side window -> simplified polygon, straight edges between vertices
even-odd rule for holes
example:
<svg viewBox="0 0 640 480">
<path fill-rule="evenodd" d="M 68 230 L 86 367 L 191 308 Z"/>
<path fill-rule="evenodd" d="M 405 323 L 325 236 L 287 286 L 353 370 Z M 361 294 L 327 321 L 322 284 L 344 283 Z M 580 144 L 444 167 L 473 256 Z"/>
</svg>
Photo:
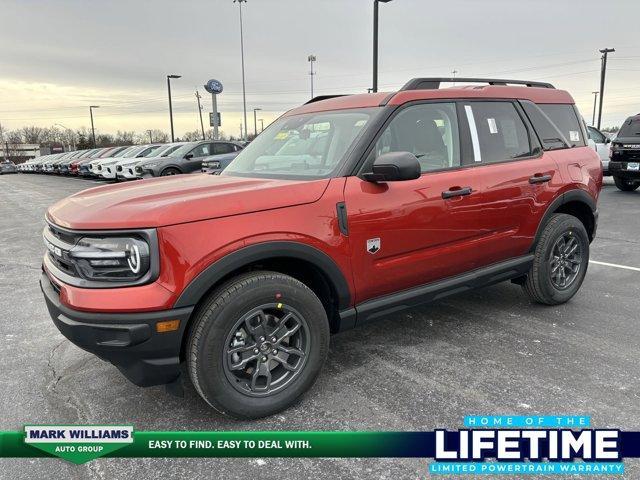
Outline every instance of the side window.
<svg viewBox="0 0 640 480">
<path fill-rule="evenodd" d="M 189 152 L 193 155 L 193 158 L 197 158 L 210 155 L 210 144 L 204 144 L 199 145 Z"/>
<path fill-rule="evenodd" d="M 594 141 L 596 143 L 605 143 L 605 137 L 600 131 L 595 128 L 591 127 L 587 127 L 587 131 L 590 139 Z"/>
<path fill-rule="evenodd" d="M 233 145 L 232 144 L 224 143 L 215 143 L 217 144 L 213 144 L 213 155 L 220 154 L 230 153 L 234 151 Z"/>
<path fill-rule="evenodd" d="M 527 128 L 512 102 L 497 102 L 470 102 L 464 106 L 471 133 L 475 162 L 490 163 L 529 157 L 535 155 L 534 149 L 532 147 Z"/>
<path fill-rule="evenodd" d="M 374 151 L 375 156 L 390 152 L 405 151 L 413 153 L 419 160 L 422 172 L 460 166 L 460 152 L 458 126 L 455 103 L 431 103 L 407 107 L 394 117 L 377 141 Z"/>
<path fill-rule="evenodd" d="M 537 105 L 530 101 L 522 100 L 520 102 L 525 112 L 541 141 L 544 150 L 550 150 L 561 149 L 571 147 L 565 136 L 541 109 Z"/>
<path fill-rule="evenodd" d="M 564 135 L 572 146 L 585 146 L 586 144 L 580 123 L 573 106 L 569 104 L 539 104 L 540 109 L 545 113 Z"/>
</svg>

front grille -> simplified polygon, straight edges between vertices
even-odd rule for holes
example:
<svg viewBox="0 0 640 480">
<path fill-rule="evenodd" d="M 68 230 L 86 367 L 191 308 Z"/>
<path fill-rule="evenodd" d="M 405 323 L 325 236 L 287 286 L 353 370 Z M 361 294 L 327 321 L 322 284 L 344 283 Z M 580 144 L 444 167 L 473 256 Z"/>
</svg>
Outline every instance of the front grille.
<svg viewBox="0 0 640 480">
<path fill-rule="evenodd" d="M 43 236 L 48 251 L 47 256 L 53 265 L 62 272 L 71 276 L 80 277 L 73 262 L 70 260 L 68 252 L 74 247 L 80 238 L 77 234 L 61 229 L 49 224 L 45 229 Z"/>
<path fill-rule="evenodd" d="M 136 167 L 135 168 L 136 173 L 142 173 L 142 167 L 138 166 Z"/>
<path fill-rule="evenodd" d="M 116 167 L 116 171 L 118 172 L 122 172 L 123 169 L 121 165 L 119 165 Z"/>
</svg>

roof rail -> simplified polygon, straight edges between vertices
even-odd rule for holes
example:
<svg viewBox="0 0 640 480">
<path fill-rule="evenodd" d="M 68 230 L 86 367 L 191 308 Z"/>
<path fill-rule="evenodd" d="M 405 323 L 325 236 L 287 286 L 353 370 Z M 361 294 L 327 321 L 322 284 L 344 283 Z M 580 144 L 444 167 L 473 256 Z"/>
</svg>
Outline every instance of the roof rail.
<svg viewBox="0 0 640 480">
<path fill-rule="evenodd" d="M 528 87 L 551 88 L 555 88 L 552 84 L 543 82 L 519 80 L 494 79 L 480 78 L 447 77 L 441 77 L 437 78 L 415 78 L 406 83 L 399 91 L 427 89 L 439 89 L 442 82 L 451 83 L 455 82 L 470 83 L 486 83 L 490 85 L 506 85 L 510 84 L 517 85 L 523 85 Z"/>
<path fill-rule="evenodd" d="M 323 95 L 314 97 L 305 103 L 305 105 L 333 98 L 348 96 L 348 94 L 339 94 L 335 95 Z"/>
</svg>

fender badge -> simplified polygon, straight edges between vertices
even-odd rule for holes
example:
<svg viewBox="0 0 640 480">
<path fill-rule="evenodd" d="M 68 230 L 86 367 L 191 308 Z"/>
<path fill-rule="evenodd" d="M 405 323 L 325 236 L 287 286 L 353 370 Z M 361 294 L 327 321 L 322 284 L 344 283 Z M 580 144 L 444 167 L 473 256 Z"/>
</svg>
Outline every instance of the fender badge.
<svg viewBox="0 0 640 480">
<path fill-rule="evenodd" d="M 380 249 L 381 242 L 380 238 L 372 238 L 374 239 L 369 239 L 368 238 L 366 247 L 367 251 L 371 254 L 376 254 Z"/>
</svg>

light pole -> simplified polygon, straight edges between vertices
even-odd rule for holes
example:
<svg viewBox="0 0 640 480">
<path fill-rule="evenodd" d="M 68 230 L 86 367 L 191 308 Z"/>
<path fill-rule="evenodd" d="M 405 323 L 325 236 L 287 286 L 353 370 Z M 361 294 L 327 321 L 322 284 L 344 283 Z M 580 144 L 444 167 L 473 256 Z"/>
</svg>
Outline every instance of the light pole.
<svg viewBox="0 0 640 480">
<path fill-rule="evenodd" d="M 198 110 L 199 114 L 200 121 L 202 134 L 202 140 L 205 140 L 205 133 L 203 124 L 202 113 L 202 108 L 200 100 L 201 97 L 197 89 L 196 90 L 195 95 L 197 99 Z"/>
<path fill-rule="evenodd" d="M 71 132 L 69 133 L 69 137 L 67 140 L 67 144 L 70 151 L 72 146 L 74 151 L 76 147 L 75 144 L 75 139 L 73 133 L 73 131 L 69 128 L 59 123 L 57 123 L 53 126 L 58 126 L 64 129 L 68 132 Z M 74 143 L 72 144 L 70 143 L 70 139 Z"/>
<path fill-rule="evenodd" d="M 607 58 L 608 53 L 616 52 L 614 48 L 606 48 L 599 50 L 602 55 L 600 87 L 600 96 L 598 117 L 597 128 L 600 129 L 601 127 L 601 122 L 603 102 L 605 81 Z"/>
<path fill-rule="evenodd" d="M 247 118 L 246 97 L 245 76 L 244 55 L 243 32 L 242 9 L 242 3 L 246 3 L 247 0 L 234 0 L 234 3 L 239 3 L 240 32 L 241 52 L 242 78 L 243 100 L 244 126 L 244 136 L 243 138 L 246 142 L 247 138 Z"/>
<path fill-rule="evenodd" d="M 152 130 L 151 129 L 147 130 L 147 131 L 149 135 L 150 144 L 151 143 L 153 143 L 152 132 Z"/>
<path fill-rule="evenodd" d="M 257 111 L 261 111 L 263 109 L 259 108 L 255 108 L 253 109 L 254 117 L 254 134 L 256 137 L 258 133 L 257 130 Z"/>
<path fill-rule="evenodd" d="M 172 111 L 172 106 L 171 87 L 170 80 L 172 79 L 176 79 L 181 78 L 181 75 L 167 75 L 167 83 L 168 93 L 169 107 L 170 121 L 171 135 L 171 139 L 172 143 L 175 141 L 174 134 L 173 116 Z"/>
<path fill-rule="evenodd" d="M 259 122 L 260 120 L 261 126 L 261 132 L 264 131 L 264 119 L 260 118 L 262 119 L 258 119 Z"/>
<path fill-rule="evenodd" d="M 597 98 L 599 93 L 598 91 L 593 91 L 592 94 L 594 94 L 593 114 L 592 117 L 592 126 L 595 125 L 595 121 L 596 109 Z"/>
<path fill-rule="evenodd" d="M 313 69 L 314 63 L 316 60 L 316 56 L 312 54 L 308 56 L 308 60 L 310 64 L 310 73 L 311 95 L 312 100 L 314 97 L 314 83 L 313 78 L 315 74 Z"/>
<path fill-rule="evenodd" d="M 392 0 L 374 0 L 374 7 L 373 30 L 373 80 L 372 91 L 373 93 L 377 92 L 378 88 L 378 7 L 380 2 L 387 3 Z"/>
<path fill-rule="evenodd" d="M 91 122 L 92 134 L 92 138 L 93 148 L 96 148 L 95 132 L 94 125 L 93 114 L 92 112 L 94 108 L 99 108 L 99 106 L 93 105 L 89 107 L 90 113 Z"/>
</svg>

